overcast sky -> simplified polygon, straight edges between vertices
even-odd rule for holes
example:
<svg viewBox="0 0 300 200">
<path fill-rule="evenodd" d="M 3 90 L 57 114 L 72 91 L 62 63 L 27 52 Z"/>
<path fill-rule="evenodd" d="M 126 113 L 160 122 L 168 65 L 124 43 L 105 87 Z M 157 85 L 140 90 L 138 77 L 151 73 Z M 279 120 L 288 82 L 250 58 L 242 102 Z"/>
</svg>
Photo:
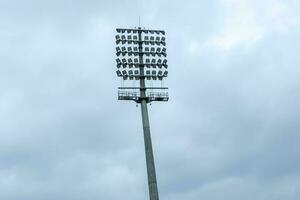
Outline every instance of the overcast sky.
<svg viewBox="0 0 300 200">
<path fill-rule="evenodd" d="M 139 15 L 143 27 L 166 30 L 169 68 L 168 82 L 170 99 L 168 103 L 153 103 L 149 109 L 160 200 L 300 200 L 300 68 L 300 2 L 296 0 L 197 0 L 188 1 L 170 0 L 137 1 L 105 0 L 0 0 L 0 200 L 135 200 L 148 199 L 148 193 L 140 108 L 132 102 L 117 101 L 117 88 L 120 84 L 115 73 L 115 27 L 132 28 L 138 25 Z"/>
</svg>

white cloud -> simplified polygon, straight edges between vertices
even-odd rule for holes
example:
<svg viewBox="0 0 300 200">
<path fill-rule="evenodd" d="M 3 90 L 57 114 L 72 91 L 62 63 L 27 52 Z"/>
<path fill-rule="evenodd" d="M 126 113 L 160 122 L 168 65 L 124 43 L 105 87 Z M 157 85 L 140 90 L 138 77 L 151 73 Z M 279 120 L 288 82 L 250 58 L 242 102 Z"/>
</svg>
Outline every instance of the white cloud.
<svg viewBox="0 0 300 200">
<path fill-rule="evenodd" d="M 221 5 L 223 8 L 222 25 L 218 31 L 212 35 L 208 41 L 208 45 L 212 46 L 220 50 L 228 51 L 237 46 L 245 46 L 252 45 L 264 38 L 268 34 L 272 34 L 272 32 L 285 32 L 299 24 L 300 20 L 297 10 L 293 8 L 293 4 L 288 1 L 276 0 L 263 1 L 251 0 L 220 0 Z"/>
</svg>

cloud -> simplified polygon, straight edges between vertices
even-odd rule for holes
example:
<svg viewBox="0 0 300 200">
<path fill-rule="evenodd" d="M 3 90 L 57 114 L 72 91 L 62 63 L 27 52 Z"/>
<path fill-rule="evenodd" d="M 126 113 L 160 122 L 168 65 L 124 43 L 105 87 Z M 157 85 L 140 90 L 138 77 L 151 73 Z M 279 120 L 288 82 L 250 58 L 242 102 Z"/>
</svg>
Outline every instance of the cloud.
<svg viewBox="0 0 300 200">
<path fill-rule="evenodd" d="M 299 136 L 299 61 L 299 3 L 295 1 L 247 1 L 220 0 L 212 1 L 154 1 L 150 3 L 146 1 L 14 1 L 0 2 L 1 19 L 0 24 L 0 98 L 0 199 L 18 200 L 35 199 L 140 199 L 148 197 L 140 108 L 136 108 L 134 102 L 120 102 L 116 100 L 117 88 L 120 84 L 115 75 L 114 28 L 137 26 L 139 14 L 142 19 L 142 26 L 166 29 L 170 77 L 166 83 L 169 87 L 170 102 L 166 103 L 154 103 L 149 108 L 159 190 L 161 199 L 250 199 L 299 199 Z"/>
</svg>

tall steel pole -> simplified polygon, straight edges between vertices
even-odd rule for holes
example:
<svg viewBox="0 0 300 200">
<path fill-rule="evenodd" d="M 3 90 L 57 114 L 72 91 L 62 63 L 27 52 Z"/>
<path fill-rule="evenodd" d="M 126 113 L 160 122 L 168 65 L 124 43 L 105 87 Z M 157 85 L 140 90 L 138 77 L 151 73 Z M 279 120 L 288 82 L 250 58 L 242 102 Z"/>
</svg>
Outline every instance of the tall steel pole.
<svg viewBox="0 0 300 200">
<path fill-rule="evenodd" d="M 143 128 L 147 174 L 150 200 L 159 200 L 154 160 L 151 138 L 148 112 L 147 108 L 147 104 L 153 101 L 168 101 L 169 97 L 167 92 L 163 92 L 169 88 L 163 87 L 147 87 L 146 79 L 149 80 L 155 80 L 162 81 L 168 75 L 166 53 L 165 31 L 161 30 L 149 30 L 140 27 L 132 29 L 115 29 L 119 34 L 116 35 L 116 44 L 122 45 L 116 47 L 116 54 L 118 57 L 116 60 L 118 69 L 116 72 L 118 77 L 124 78 L 122 80 L 137 81 L 140 83 L 139 87 L 119 87 L 118 96 L 118 100 L 131 100 L 141 105 L 141 109 Z M 146 92 L 147 89 L 151 89 L 151 93 Z M 153 92 L 153 90 L 160 91 L 158 92 Z M 143 49 L 143 44 L 146 47 Z"/>
<path fill-rule="evenodd" d="M 149 192 L 150 200 L 159 200 L 159 199 L 156 176 L 154 160 L 151 138 L 150 129 L 150 128 L 147 105 L 146 92 L 145 83 L 144 68 L 143 59 L 142 36 L 142 32 L 140 26 L 139 29 L 138 33 L 139 41 L 139 45 L 138 43 L 139 53 L 139 60 L 140 66 L 139 68 L 141 77 L 140 79 L 140 83 L 141 109 L 143 128 L 144 136 L 145 152 L 147 169 L 148 183 Z"/>
</svg>

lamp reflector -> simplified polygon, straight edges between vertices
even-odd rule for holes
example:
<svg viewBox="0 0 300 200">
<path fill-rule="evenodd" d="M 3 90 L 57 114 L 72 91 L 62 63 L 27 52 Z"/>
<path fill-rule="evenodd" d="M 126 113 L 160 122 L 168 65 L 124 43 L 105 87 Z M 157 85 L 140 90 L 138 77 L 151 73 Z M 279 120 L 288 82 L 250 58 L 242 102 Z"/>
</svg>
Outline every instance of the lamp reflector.
<svg viewBox="0 0 300 200">
<path fill-rule="evenodd" d="M 151 64 L 151 65 L 154 69 L 156 66 L 156 60 L 154 59 L 152 59 Z"/>
<path fill-rule="evenodd" d="M 122 75 L 121 71 L 119 70 L 116 71 L 118 77 L 121 77 Z"/>
<path fill-rule="evenodd" d="M 167 77 L 168 73 L 168 71 L 164 71 L 163 76 L 163 77 Z"/>
<path fill-rule="evenodd" d="M 133 76 L 133 70 L 129 70 L 128 72 L 129 76 Z"/>
<path fill-rule="evenodd" d="M 161 53 L 161 48 L 158 47 L 156 50 L 157 53 Z"/>
<path fill-rule="evenodd" d="M 163 73 L 160 69 L 157 74 L 158 76 L 162 76 L 163 74 Z"/>
</svg>

